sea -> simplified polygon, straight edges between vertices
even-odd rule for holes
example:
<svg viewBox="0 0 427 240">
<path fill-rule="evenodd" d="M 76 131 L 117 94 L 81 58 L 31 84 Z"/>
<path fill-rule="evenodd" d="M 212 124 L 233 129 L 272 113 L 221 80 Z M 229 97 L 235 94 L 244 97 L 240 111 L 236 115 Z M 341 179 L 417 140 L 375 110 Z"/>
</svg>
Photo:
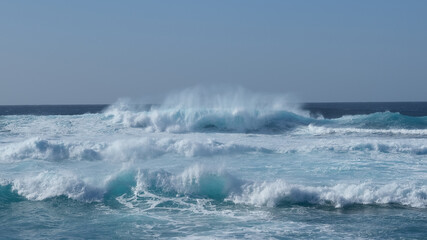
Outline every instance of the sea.
<svg viewBox="0 0 427 240">
<path fill-rule="evenodd" d="M 52 105 L 0 106 L 0 239 L 427 239 L 427 102 L 341 103 L 297 103 L 279 95 L 250 93 L 242 91 L 215 92 L 195 90 L 189 90 L 170 94 L 161 104 L 146 104 L 142 101 L 122 99 L 111 105 Z"/>
</svg>

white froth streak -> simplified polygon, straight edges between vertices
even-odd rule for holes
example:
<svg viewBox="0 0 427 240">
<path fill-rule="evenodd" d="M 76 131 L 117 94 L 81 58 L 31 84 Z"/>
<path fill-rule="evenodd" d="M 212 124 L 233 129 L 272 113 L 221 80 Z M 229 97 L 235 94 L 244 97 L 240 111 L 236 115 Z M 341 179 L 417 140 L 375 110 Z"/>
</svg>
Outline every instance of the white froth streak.
<svg viewBox="0 0 427 240">
<path fill-rule="evenodd" d="M 366 134 L 373 135 L 377 134 L 388 135 L 403 135 L 421 137 L 427 137 L 427 129 L 374 129 L 358 128 L 334 127 L 316 126 L 311 124 L 306 127 L 297 128 L 293 133 L 297 135 L 301 134 L 320 135 L 326 135 L 337 134 L 341 135 L 354 134 Z"/>
</svg>

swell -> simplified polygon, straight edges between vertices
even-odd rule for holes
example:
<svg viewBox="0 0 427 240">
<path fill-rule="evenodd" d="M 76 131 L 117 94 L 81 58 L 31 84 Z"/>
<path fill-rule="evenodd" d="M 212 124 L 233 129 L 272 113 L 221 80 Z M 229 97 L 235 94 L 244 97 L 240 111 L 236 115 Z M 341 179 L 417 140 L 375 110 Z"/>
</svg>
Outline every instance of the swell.
<svg viewBox="0 0 427 240">
<path fill-rule="evenodd" d="M 26 160 L 39 160 L 56 162 L 69 161 L 140 161 L 146 159 L 156 158 L 167 154 L 171 154 L 188 157 L 207 157 L 217 155 L 227 155 L 251 153 L 272 153 L 273 151 L 266 148 L 236 143 L 224 143 L 210 139 L 201 140 L 176 139 L 167 137 L 163 138 L 135 138 L 115 140 L 111 142 L 92 142 L 88 141 L 74 142 L 68 142 L 48 140 L 36 137 L 38 138 L 31 138 L 21 142 L 5 144 L 0 149 L 0 162 L 7 163 Z"/>
<path fill-rule="evenodd" d="M 391 141 L 353 141 L 349 140 L 345 143 L 339 142 L 343 140 L 337 139 L 339 140 L 329 141 L 326 140 L 321 143 L 313 143 L 308 145 L 304 145 L 289 147 L 282 147 L 274 152 L 283 153 L 315 153 L 322 152 L 347 153 L 357 153 L 357 152 L 378 154 L 398 154 L 421 155 L 427 155 L 427 145 L 420 143 L 402 143 L 399 141 L 395 142 Z"/>
<path fill-rule="evenodd" d="M 385 205 L 394 204 L 424 209 L 427 205 L 427 186 L 414 182 L 392 182 L 387 184 L 377 185 L 370 183 L 363 183 L 355 184 L 341 183 L 330 186 L 314 186 L 289 183 L 282 179 L 270 182 L 254 182 L 237 178 L 223 169 L 196 164 L 178 174 L 174 174 L 161 170 L 153 171 L 128 169 L 107 177 L 100 183 L 96 184 L 67 172 L 56 173 L 47 171 L 34 175 L 3 182 L 0 191 L 0 198 L 3 203 L 22 200 L 22 196 L 29 200 L 39 201 L 62 196 L 75 200 L 86 202 L 103 202 L 107 204 L 116 203 L 123 199 L 136 200 L 140 202 L 156 200 L 155 204 L 150 207 L 155 207 L 167 201 L 186 201 L 191 202 L 198 199 L 206 199 L 218 202 L 258 206 L 277 207 L 296 205 L 307 206 L 305 205 L 326 206 L 340 208 L 356 204 L 363 205 Z"/>
<path fill-rule="evenodd" d="M 5 183 L 1 183 L 0 186 L 0 204 L 5 204 L 9 203 L 23 201 L 27 199 L 14 191 L 12 190 L 12 186 L 9 184 Z"/>
<path fill-rule="evenodd" d="M 363 129 L 427 129 L 427 117 L 425 116 L 416 117 L 403 115 L 399 113 L 384 112 L 371 113 L 373 114 L 364 115 L 344 116 L 334 121 L 338 126 L 362 128 Z"/>
</svg>

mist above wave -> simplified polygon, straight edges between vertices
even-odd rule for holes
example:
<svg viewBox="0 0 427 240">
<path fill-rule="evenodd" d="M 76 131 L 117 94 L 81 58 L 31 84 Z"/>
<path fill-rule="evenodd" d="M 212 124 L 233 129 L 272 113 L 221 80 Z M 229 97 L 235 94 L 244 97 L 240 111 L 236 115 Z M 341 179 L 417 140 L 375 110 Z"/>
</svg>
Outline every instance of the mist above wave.
<svg viewBox="0 0 427 240">
<path fill-rule="evenodd" d="M 246 133 L 250 132 L 269 133 L 281 133 L 307 126 L 323 126 L 329 128 L 381 129 L 394 129 L 423 130 L 427 129 L 427 117 L 412 117 L 390 112 L 378 112 L 374 114 L 346 116 L 336 119 L 312 118 L 308 112 L 301 109 L 299 104 L 291 100 L 285 95 L 263 94 L 251 92 L 240 88 L 209 88 L 195 87 L 168 96 L 162 104 L 149 106 L 138 104 L 129 100 L 120 100 L 108 108 L 104 113 L 116 123 L 122 124 L 127 127 L 141 128 L 149 132 L 169 132 L 174 133 L 197 132 L 235 132 Z"/>
<path fill-rule="evenodd" d="M 197 87 L 185 90 L 167 97 L 161 105 L 145 108 L 128 100 L 120 100 L 107 109 L 105 114 L 112 117 L 114 122 L 122 123 L 127 126 L 143 128 L 151 132 L 180 132 L 203 131 L 244 132 L 248 132 L 261 130 L 280 131 L 287 129 L 291 129 L 302 124 L 307 124 L 311 122 L 307 112 L 300 110 L 299 105 L 290 101 L 286 96 L 282 95 L 261 94 L 248 91 L 241 88 L 208 88 Z"/>
</svg>

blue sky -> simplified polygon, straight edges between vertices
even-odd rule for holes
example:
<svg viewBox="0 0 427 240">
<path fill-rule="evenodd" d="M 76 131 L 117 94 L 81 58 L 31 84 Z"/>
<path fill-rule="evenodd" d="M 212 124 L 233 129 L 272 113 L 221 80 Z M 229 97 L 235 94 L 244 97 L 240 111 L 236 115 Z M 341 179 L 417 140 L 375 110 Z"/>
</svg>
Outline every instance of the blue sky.
<svg viewBox="0 0 427 240">
<path fill-rule="evenodd" d="M 156 103 L 168 92 L 200 84 L 208 85 L 225 84 L 240 85 L 253 91 L 294 94 L 303 101 L 427 101 L 427 1 L 235 1 L 0 1 L 0 104 L 61 104 L 84 103 L 110 103 L 121 97 L 143 98 Z"/>
</svg>

